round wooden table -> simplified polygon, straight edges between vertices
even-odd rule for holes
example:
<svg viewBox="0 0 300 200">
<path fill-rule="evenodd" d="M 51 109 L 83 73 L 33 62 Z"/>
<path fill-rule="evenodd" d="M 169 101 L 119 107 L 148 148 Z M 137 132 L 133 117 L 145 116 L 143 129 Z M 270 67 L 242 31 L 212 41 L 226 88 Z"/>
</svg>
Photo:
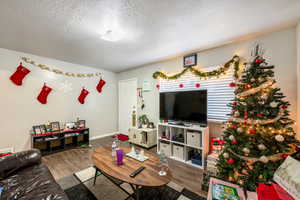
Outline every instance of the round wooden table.
<svg viewBox="0 0 300 200">
<path fill-rule="evenodd" d="M 143 162 L 138 161 L 125 155 L 130 152 L 130 148 L 121 146 L 120 149 L 123 149 L 124 153 L 123 165 L 118 166 L 114 163 L 112 159 L 111 146 L 103 146 L 105 147 L 100 147 L 95 150 L 92 154 L 92 160 L 97 170 L 103 173 L 120 180 L 129 184 L 132 188 L 134 192 L 136 199 L 139 199 L 139 191 L 138 191 L 141 186 L 152 187 L 157 187 L 167 185 L 171 180 L 172 177 L 169 169 L 166 176 L 159 176 L 158 172 L 160 171 L 159 164 L 159 158 L 153 154 L 152 154 L 145 150 L 143 154 L 149 158 L 149 159 Z M 145 168 L 144 170 L 133 178 L 132 179 L 129 175 L 136 170 L 143 165 Z"/>
</svg>

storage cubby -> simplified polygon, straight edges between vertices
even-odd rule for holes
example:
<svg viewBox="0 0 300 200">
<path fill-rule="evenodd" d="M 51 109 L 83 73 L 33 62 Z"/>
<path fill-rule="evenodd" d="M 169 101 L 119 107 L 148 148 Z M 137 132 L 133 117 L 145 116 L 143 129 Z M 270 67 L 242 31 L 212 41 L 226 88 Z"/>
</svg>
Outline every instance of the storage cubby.
<svg viewBox="0 0 300 200">
<path fill-rule="evenodd" d="M 194 125 L 195 126 L 184 126 L 176 125 L 165 123 L 159 123 L 157 127 L 158 127 L 157 131 L 158 137 L 157 136 L 158 142 L 157 141 L 158 146 L 157 151 L 160 152 L 164 152 L 169 158 L 177 160 L 193 166 L 195 167 L 204 168 L 205 164 L 205 160 L 209 150 L 209 131 L 208 127 L 202 127 Z"/>
</svg>

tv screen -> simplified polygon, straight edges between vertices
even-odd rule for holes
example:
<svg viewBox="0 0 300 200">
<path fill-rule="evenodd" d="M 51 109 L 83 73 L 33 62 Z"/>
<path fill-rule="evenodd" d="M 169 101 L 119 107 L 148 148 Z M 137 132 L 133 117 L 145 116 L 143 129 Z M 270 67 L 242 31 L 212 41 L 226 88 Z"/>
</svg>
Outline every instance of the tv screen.
<svg viewBox="0 0 300 200">
<path fill-rule="evenodd" d="M 170 92 L 166 92 L 160 93 L 160 120 L 168 120 L 188 122 L 193 122 L 203 124 L 207 124 L 207 90 L 199 90 L 197 91 L 190 91 Z"/>
</svg>

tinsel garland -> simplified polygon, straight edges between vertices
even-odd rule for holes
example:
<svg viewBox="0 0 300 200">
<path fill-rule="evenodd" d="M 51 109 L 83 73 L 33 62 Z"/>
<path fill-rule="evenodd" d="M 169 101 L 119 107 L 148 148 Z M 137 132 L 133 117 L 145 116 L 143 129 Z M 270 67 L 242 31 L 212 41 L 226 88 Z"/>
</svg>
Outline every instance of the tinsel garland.
<svg viewBox="0 0 300 200">
<path fill-rule="evenodd" d="M 188 67 L 183 69 L 181 72 L 174 75 L 169 76 L 162 72 L 160 72 L 158 71 L 153 74 L 153 78 L 155 79 L 159 78 L 171 80 L 178 79 L 183 75 L 189 71 L 195 75 L 201 78 L 205 78 L 218 77 L 230 69 L 229 68 L 233 65 L 234 67 L 234 76 L 236 80 L 238 77 L 239 66 L 240 60 L 239 56 L 235 55 L 232 59 L 227 62 L 222 66 L 217 69 L 207 72 L 203 72 L 193 67 Z"/>
<path fill-rule="evenodd" d="M 265 89 L 272 86 L 275 82 L 273 79 L 271 79 L 267 81 L 259 86 L 255 88 L 252 88 L 248 90 L 243 92 L 236 95 L 238 98 L 248 96 L 252 94 L 254 94 L 262 90 L 263 89 Z"/>
<path fill-rule="evenodd" d="M 22 56 L 22 60 L 28 63 L 40 68 L 40 69 L 56 73 L 57 74 L 73 77 L 85 78 L 86 77 L 101 77 L 101 73 L 78 73 L 64 72 L 58 69 L 52 69 L 52 68 L 47 66 L 43 64 L 39 64 L 37 63 L 33 60 L 29 58 L 23 57 Z"/>
<path fill-rule="evenodd" d="M 232 154 L 241 159 L 247 161 L 251 163 L 256 163 L 254 162 L 260 161 L 260 158 L 252 157 L 248 157 L 240 155 L 239 155 L 230 149 L 228 149 Z M 293 153 L 294 152 L 289 152 L 287 153 L 282 153 L 274 154 L 269 156 L 265 156 L 268 160 L 269 161 L 277 161 L 282 159 L 283 155 L 289 155 Z"/>
<path fill-rule="evenodd" d="M 255 120 L 249 119 L 245 120 L 244 118 L 235 118 L 233 117 L 228 120 L 231 121 L 232 121 L 240 123 L 255 124 L 265 125 L 266 124 L 274 123 L 280 119 L 280 118 L 284 116 L 284 110 L 282 109 L 280 109 L 277 117 L 273 118 L 274 119 L 260 120 Z"/>
</svg>

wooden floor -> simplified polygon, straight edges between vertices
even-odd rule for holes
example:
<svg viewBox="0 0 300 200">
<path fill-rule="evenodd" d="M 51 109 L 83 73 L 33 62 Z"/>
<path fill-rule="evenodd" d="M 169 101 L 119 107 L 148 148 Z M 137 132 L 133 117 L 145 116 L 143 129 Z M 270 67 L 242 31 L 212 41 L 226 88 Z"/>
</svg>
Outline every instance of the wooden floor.
<svg viewBox="0 0 300 200">
<path fill-rule="evenodd" d="M 58 180 L 66 176 L 70 176 L 74 173 L 94 165 L 92 164 L 91 158 L 91 154 L 95 148 L 105 145 L 109 145 L 113 142 L 111 137 L 103 138 L 91 141 L 92 148 L 82 148 L 74 149 L 50 155 L 42 157 L 42 162 L 48 166 L 52 174 L 56 180 Z M 173 176 L 173 181 L 178 184 L 202 196 L 206 196 L 206 193 L 201 190 L 202 176 L 203 171 L 201 169 L 193 167 L 177 161 L 169 159 L 169 166 Z M 152 148 L 150 151 L 155 154 L 156 152 L 156 148 Z M 130 145 L 126 142 L 123 142 L 122 145 Z"/>
</svg>

